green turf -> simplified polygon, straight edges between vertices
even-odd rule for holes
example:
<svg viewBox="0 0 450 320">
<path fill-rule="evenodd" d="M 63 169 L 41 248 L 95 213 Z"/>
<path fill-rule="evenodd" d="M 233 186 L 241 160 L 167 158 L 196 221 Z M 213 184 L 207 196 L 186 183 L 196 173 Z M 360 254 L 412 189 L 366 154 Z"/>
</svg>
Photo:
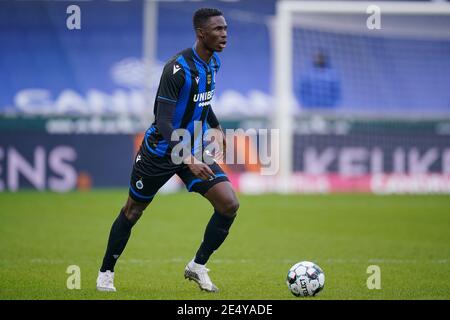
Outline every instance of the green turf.
<svg viewBox="0 0 450 320">
<path fill-rule="evenodd" d="M 316 299 L 450 299 L 450 196 L 373 196 L 369 195 L 295 196 L 266 195 L 262 196 L 240 196 L 241 208 L 228 239 L 210 260 L 211 277 L 221 291 L 216 294 L 201 293 L 197 286 L 183 279 L 183 270 L 186 263 L 194 254 L 202 238 L 204 228 L 211 214 L 210 204 L 198 195 L 185 193 L 158 196 L 135 227 L 129 243 L 116 268 L 116 281 L 117 293 L 99 293 L 95 291 L 95 279 L 103 255 L 110 226 L 126 196 L 126 190 L 110 190 L 85 193 L 70 193 L 62 194 L 31 192 L 0 193 L 0 299 L 283 299 L 299 299 L 291 295 L 285 284 L 285 276 L 291 265 L 302 260 L 314 261 L 322 267 L 326 276 L 325 288 Z M 368 265 L 378 265 L 381 269 L 381 290 L 369 290 L 365 284 L 369 276 L 366 272 Z M 81 290 L 68 290 L 66 267 L 77 264 L 81 269 Z"/>
</svg>

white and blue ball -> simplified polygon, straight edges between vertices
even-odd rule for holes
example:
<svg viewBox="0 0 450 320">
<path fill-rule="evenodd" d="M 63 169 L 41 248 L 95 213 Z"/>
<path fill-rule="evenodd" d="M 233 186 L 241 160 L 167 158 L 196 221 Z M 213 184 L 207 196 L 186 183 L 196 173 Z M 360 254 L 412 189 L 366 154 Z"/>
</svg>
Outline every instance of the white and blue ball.
<svg viewBox="0 0 450 320">
<path fill-rule="evenodd" d="M 291 267 L 287 275 L 286 283 L 292 294 L 298 297 L 316 296 L 324 287 L 325 279 L 324 273 L 319 266 L 312 262 L 306 261 L 301 262 L 297 263 Z"/>
</svg>

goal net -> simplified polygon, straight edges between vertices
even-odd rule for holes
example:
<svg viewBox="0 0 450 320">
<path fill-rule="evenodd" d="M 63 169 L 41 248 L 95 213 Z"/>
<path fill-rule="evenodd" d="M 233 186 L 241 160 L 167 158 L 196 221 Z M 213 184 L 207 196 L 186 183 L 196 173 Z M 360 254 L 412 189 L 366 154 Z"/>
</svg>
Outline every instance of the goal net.
<svg viewBox="0 0 450 320">
<path fill-rule="evenodd" d="M 450 192 L 450 3 L 436 3 L 335 1 L 278 1 L 273 33 L 274 58 L 275 128 L 280 128 L 280 171 L 276 191 L 285 192 L 350 192 L 357 191 L 382 193 L 425 192 Z"/>
</svg>

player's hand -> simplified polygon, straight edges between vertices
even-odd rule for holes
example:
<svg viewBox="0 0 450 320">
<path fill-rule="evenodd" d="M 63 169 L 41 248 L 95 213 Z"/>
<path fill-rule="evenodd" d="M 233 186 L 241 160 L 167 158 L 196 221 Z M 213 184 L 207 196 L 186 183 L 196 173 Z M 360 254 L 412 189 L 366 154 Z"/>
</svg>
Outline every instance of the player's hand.
<svg viewBox="0 0 450 320">
<path fill-rule="evenodd" d="M 195 176 L 203 180 L 210 180 L 214 179 L 215 176 L 213 172 L 209 166 L 199 161 L 195 158 L 195 157 L 191 156 L 185 159 L 184 162 Z"/>
<path fill-rule="evenodd" d="M 227 143 L 225 133 L 224 135 L 223 130 L 221 130 L 222 132 L 223 141 L 221 142 L 223 143 L 222 146 L 221 155 L 221 159 L 223 162 L 224 164 L 226 161 L 226 149 Z"/>
</svg>

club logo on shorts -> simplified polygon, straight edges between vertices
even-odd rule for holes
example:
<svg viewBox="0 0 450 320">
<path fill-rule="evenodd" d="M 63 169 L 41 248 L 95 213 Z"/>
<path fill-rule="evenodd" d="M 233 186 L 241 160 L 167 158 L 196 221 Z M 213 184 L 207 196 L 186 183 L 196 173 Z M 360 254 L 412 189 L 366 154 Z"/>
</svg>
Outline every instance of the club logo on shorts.
<svg viewBox="0 0 450 320">
<path fill-rule="evenodd" d="M 137 189 L 141 190 L 144 186 L 142 180 L 138 180 L 136 183 L 136 185 Z"/>
</svg>

